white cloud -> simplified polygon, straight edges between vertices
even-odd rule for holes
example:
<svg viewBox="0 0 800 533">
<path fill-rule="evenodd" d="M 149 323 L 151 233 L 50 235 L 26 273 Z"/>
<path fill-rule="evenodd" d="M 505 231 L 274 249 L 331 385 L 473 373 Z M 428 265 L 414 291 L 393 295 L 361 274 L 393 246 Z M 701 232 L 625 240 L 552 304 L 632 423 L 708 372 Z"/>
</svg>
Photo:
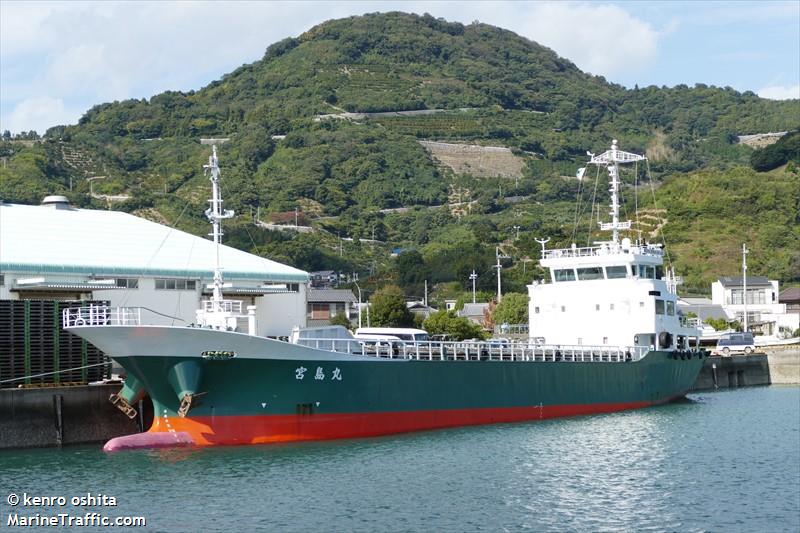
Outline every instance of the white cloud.
<svg viewBox="0 0 800 533">
<path fill-rule="evenodd" d="M 511 27 L 531 39 L 552 48 L 561 55 L 571 60 L 581 69 L 607 77 L 644 67 L 655 59 L 660 34 L 647 23 L 632 16 L 622 8 L 612 5 L 561 3 L 533 5 L 534 9 Z"/>
<path fill-rule="evenodd" d="M 763 88 L 757 91 L 757 93 L 760 97 L 770 99 L 777 100 L 800 99 L 800 85 L 796 85 L 792 86 L 772 86 Z"/>
<path fill-rule="evenodd" d="M 44 96 L 26 99 L 18 103 L 9 115 L 7 120 L 0 126 L 0 130 L 8 130 L 15 132 L 35 130 L 41 134 L 48 128 L 55 125 L 75 123 L 79 117 L 76 113 L 66 110 L 62 99 Z"/>
<path fill-rule="evenodd" d="M 648 23 L 633 16 L 624 9 L 610 4 L 567 2 L 530 2 L 506 2 L 433 3 L 419 2 L 411 5 L 414 11 L 420 13 L 427 11 L 433 15 L 466 23 L 476 20 L 511 30 L 529 39 L 552 49 L 561 56 L 570 60 L 583 70 L 607 77 L 645 67 L 655 59 L 660 38 L 666 33 L 673 31 L 678 23 L 674 18 L 666 22 L 663 32 L 657 31 Z"/>
</svg>

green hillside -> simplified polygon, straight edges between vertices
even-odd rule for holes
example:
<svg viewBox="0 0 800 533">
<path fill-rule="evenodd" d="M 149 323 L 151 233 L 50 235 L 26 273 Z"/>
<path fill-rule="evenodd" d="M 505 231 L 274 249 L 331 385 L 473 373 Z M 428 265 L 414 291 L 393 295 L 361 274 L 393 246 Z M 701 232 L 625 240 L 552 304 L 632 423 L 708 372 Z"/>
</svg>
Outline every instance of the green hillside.
<svg viewBox="0 0 800 533">
<path fill-rule="evenodd" d="M 510 257 L 505 272 L 510 288 L 522 289 L 535 265 L 520 260 L 537 255 L 534 238 L 547 235 L 560 245 L 591 237 L 586 214 L 578 232 L 574 200 L 591 201 L 573 176 L 588 150 L 603 151 L 614 137 L 624 149 L 648 154 L 656 201 L 651 217 L 663 219 L 667 244 L 674 244 L 676 267 L 694 287 L 703 288 L 719 274 L 730 273 L 730 259 L 744 234 L 763 257 L 762 274 L 800 282 L 794 250 L 800 249 L 797 220 L 784 204 L 798 208 L 797 172 L 786 167 L 763 174 L 748 169 L 754 149 L 736 142 L 736 135 L 795 129 L 800 123 L 800 101 L 765 101 L 754 94 L 707 86 L 627 89 L 586 73 L 550 50 L 506 30 L 482 24 L 461 25 L 426 16 L 388 13 L 328 21 L 299 36 L 270 45 L 262 59 L 242 67 L 197 91 L 161 93 L 149 99 L 97 104 L 75 126 L 50 128 L 41 143 L 1 142 L 0 199 L 35 204 L 46 194 L 65 193 L 78 205 L 127 210 L 201 234 L 207 233 L 201 215 L 208 192 L 201 165 L 210 151 L 198 138 L 228 138 L 220 147 L 226 203 L 242 215 L 229 224 L 228 238 L 232 244 L 308 269 L 331 268 L 371 273 L 375 284 L 401 277 L 387 253 L 394 247 L 419 250 L 430 280 L 466 282 L 464 272 L 482 268 L 481 282 L 491 289 L 491 264 L 498 242 Z M 516 178 L 480 178 L 455 172 L 436 161 L 418 140 L 508 147 L 525 163 L 522 174 Z M 262 221 L 297 206 L 319 231 L 313 234 L 275 233 L 253 225 L 257 213 Z M 377 115 L 373 113 L 430 110 L 430 114 Z M 601 185 L 594 200 L 605 205 L 607 187 Z M 728 194 L 730 187 L 750 191 L 748 198 Z M 691 207 L 684 202 L 684 187 L 692 187 Z M 380 211 L 417 206 L 406 213 Z M 418 282 L 406 282 L 407 291 L 418 290 Z M 704 259 L 696 253 L 701 245 L 709 250 Z M 344 112 L 374 114 L 342 118 Z M 361 242 L 374 236 L 380 243 Z"/>
</svg>

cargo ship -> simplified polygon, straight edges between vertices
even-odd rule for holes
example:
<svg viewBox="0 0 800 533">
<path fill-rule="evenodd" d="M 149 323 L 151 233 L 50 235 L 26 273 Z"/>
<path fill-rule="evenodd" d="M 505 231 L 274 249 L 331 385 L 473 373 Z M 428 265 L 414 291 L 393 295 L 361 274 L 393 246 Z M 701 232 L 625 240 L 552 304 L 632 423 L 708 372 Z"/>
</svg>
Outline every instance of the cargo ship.
<svg viewBox="0 0 800 533">
<path fill-rule="evenodd" d="M 607 152 L 591 156 L 589 164 L 609 172 L 612 221 L 600 227 L 612 232 L 611 240 L 580 248 L 542 249 L 540 262 L 550 279 L 534 281 L 529 287 L 530 338 L 523 342 L 366 341 L 352 337 L 345 329 L 295 331 L 286 341 L 256 335 L 254 308 L 242 310 L 240 301 L 224 300 L 222 267 L 217 259 L 211 298 L 203 302 L 193 326 L 148 325 L 140 308 L 93 306 L 63 310 L 63 326 L 113 357 L 126 371 L 124 386 L 110 401 L 132 418 L 138 401 L 148 396 L 154 407 L 154 420 L 148 432 L 111 439 L 103 448 L 108 451 L 144 447 L 231 445 L 365 437 L 467 425 L 505 423 L 618 411 L 664 403 L 683 397 L 695 381 L 707 353 L 698 347 L 699 331 L 687 325 L 677 311 L 674 277 L 664 273 L 662 247 L 620 237 L 620 231 L 631 229 L 631 221 L 619 221 L 619 169 L 622 164 L 643 161 L 645 157 L 620 150 L 615 140 Z M 220 172 L 215 146 L 205 168 L 213 189 L 207 215 L 217 247 L 221 239 L 221 221 L 234 215 L 224 208 L 219 191 Z"/>
</svg>

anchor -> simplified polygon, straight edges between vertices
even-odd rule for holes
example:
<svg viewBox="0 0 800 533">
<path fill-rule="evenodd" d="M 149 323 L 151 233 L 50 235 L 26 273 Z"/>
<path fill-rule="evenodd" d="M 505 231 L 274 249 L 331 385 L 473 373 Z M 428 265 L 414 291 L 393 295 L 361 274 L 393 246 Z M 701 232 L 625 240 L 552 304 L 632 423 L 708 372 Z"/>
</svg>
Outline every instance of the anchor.
<svg viewBox="0 0 800 533">
<path fill-rule="evenodd" d="M 207 394 L 207 392 L 200 393 L 190 394 L 185 394 L 181 400 L 181 402 L 177 412 L 181 418 L 185 418 L 189 411 L 201 403 L 199 400 L 201 397 Z"/>
<path fill-rule="evenodd" d="M 132 420 L 136 418 L 138 413 L 135 408 L 130 405 L 127 400 L 120 395 L 120 393 L 116 393 L 109 396 L 109 401 L 116 407 L 125 414 L 128 418 Z"/>
</svg>

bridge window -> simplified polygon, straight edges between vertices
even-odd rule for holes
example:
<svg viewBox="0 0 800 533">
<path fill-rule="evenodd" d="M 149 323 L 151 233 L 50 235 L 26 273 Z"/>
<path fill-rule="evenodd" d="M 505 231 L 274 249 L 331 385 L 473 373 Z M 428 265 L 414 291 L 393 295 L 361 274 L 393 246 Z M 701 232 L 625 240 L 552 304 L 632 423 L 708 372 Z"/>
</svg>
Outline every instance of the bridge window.
<svg viewBox="0 0 800 533">
<path fill-rule="evenodd" d="M 584 268 L 577 268 L 578 280 L 590 280 L 603 279 L 602 267 L 588 267 Z"/>
<path fill-rule="evenodd" d="M 606 276 L 608 279 L 612 279 L 627 278 L 627 267 L 623 265 L 613 266 L 606 267 Z"/>
<path fill-rule="evenodd" d="M 638 265 L 638 276 L 642 279 L 656 279 L 656 267 L 647 265 Z M 634 274 L 636 274 L 637 268 L 636 264 L 633 267 Z"/>
<path fill-rule="evenodd" d="M 656 299 L 655 302 L 655 311 L 657 315 L 664 315 L 665 313 L 665 302 L 664 300 Z"/>
<path fill-rule="evenodd" d="M 554 272 L 554 282 L 572 281 L 576 280 L 575 279 L 575 275 L 574 270 L 570 269 L 555 269 Z"/>
<path fill-rule="evenodd" d="M 672 316 L 674 316 L 675 312 L 675 302 L 671 301 L 666 301 L 666 307 L 667 315 Z"/>
</svg>

